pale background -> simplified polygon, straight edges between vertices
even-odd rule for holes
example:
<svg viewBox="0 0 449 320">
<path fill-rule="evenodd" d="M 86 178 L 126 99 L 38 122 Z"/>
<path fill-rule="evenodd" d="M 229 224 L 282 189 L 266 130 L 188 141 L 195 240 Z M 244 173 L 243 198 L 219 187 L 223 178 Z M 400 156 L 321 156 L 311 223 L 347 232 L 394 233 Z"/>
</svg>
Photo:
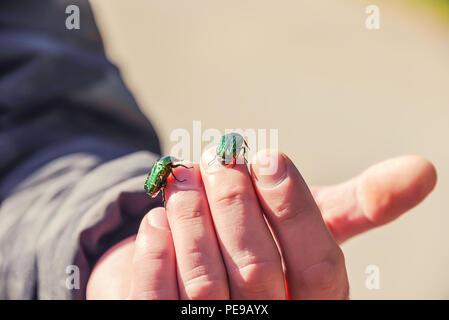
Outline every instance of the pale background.
<svg viewBox="0 0 449 320">
<path fill-rule="evenodd" d="M 381 160 L 403 154 L 419 154 L 431 160 L 438 170 L 439 180 L 435 192 L 414 210 L 390 225 L 357 237 L 343 245 L 351 284 L 351 297 L 357 299 L 449 299 L 449 150 L 449 10 L 428 5 L 434 1 L 287 0 L 277 1 L 250 0 L 202 1 L 146 0 L 96 0 L 92 3 L 110 57 L 121 69 L 126 80 L 142 107 L 157 129 L 166 153 L 170 148 L 169 134 L 176 128 L 192 129 L 192 120 L 201 120 L 203 128 L 257 128 L 279 128 L 280 149 L 292 157 L 310 185 L 336 183 L 357 174 L 368 166 Z M 381 12 L 381 29 L 373 32 L 365 28 L 365 8 L 371 4 L 379 5 Z M 379 265 L 381 290 L 368 290 L 365 286 L 365 267 L 371 264 Z"/>
</svg>

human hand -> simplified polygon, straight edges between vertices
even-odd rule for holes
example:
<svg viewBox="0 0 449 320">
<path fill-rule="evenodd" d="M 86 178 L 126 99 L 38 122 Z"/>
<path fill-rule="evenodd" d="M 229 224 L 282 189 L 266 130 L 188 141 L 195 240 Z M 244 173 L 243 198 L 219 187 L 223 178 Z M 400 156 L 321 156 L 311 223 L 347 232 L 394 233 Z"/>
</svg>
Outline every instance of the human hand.
<svg viewBox="0 0 449 320">
<path fill-rule="evenodd" d="M 87 293 L 87 298 L 176 299 L 302 299 L 343 299 L 348 297 L 348 285 L 343 255 L 337 243 L 376 226 L 389 222 L 424 199 L 436 183 L 436 171 L 427 160 L 414 156 L 396 158 L 371 167 L 359 176 L 337 186 L 314 188 L 310 191 L 292 162 L 284 156 L 272 151 L 268 157 L 279 163 L 280 172 L 271 176 L 261 175 L 259 160 L 251 165 L 251 176 L 243 164 L 231 169 L 218 164 L 207 165 L 212 155 L 209 151 L 200 165 L 190 170 L 179 168 L 174 172 L 179 179 L 187 179 L 184 183 L 169 183 L 167 190 L 168 200 L 166 213 L 163 208 L 153 209 L 143 220 L 135 242 L 131 239 L 112 248 L 97 265 L 90 278 Z M 257 155 L 266 161 L 267 156 L 262 152 Z"/>
</svg>

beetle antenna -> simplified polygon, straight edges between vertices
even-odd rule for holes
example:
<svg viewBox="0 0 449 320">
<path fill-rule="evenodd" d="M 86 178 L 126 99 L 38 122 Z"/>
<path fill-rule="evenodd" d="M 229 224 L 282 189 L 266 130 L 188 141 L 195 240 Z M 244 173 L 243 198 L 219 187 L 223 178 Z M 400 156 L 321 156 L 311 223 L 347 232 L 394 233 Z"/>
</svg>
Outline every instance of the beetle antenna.
<svg viewBox="0 0 449 320">
<path fill-rule="evenodd" d="M 188 169 L 192 169 L 193 167 L 194 166 L 190 167 L 182 164 L 178 164 L 170 166 L 173 168 L 180 167 L 180 166 Z"/>
</svg>

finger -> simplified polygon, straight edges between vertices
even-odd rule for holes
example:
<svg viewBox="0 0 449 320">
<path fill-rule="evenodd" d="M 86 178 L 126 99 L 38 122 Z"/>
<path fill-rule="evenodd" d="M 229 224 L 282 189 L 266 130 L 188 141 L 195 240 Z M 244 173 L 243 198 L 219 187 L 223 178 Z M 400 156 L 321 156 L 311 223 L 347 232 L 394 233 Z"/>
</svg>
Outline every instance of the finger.
<svg viewBox="0 0 449 320">
<path fill-rule="evenodd" d="M 135 235 L 121 241 L 112 247 L 100 258 L 91 272 L 86 290 L 86 298 L 90 300 L 110 300 L 125 299 L 129 294 L 132 270 L 132 261 L 134 254 L 134 249 Z"/>
<path fill-rule="evenodd" d="M 130 299 L 160 300 L 178 299 L 178 292 L 176 274 L 176 267 L 175 256 L 172 239 L 164 209 L 162 208 L 155 208 L 150 211 L 142 221 L 136 239 L 131 280 Z"/>
<path fill-rule="evenodd" d="M 357 177 L 336 186 L 313 188 L 313 194 L 322 212 L 325 221 L 335 238 L 340 243 L 353 236 L 391 221 L 395 219 L 421 202 L 434 189 L 437 179 L 436 168 L 427 160 L 418 156 L 403 156 L 384 161 L 369 168 Z"/>
<path fill-rule="evenodd" d="M 326 227 L 319 210 L 306 184 L 297 169 L 286 156 L 275 151 L 264 150 L 258 153 L 251 167 L 253 174 L 253 180 L 262 206 L 279 244 L 284 262 L 288 291 L 291 299 L 344 299 L 348 297 L 348 283 L 343 254 Z"/>
<path fill-rule="evenodd" d="M 226 272 L 218 245 L 209 209 L 198 166 L 193 166 L 193 169 L 177 168 L 175 174 L 178 179 L 185 182 L 174 181 L 169 183 L 167 189 L 167 213 L 174 242 L 178 267 L 178 272 L 180 295 L 181 299 L 229 299 L 229 293 Z"/>
<path fill-rule="evenodd" d="M 231 295 L 232 299 L 284 299 L 286 295 L 282 266 L 280 256 L 273 238 L 265 221 L 246 166 L 242 164 L 238 164 L 233 168 L 223 166 L 217 161 L 208 165 L 214 157 L 214 150 L 208 150 L 203 156 L 201 164 L 201 171 L 211 212 L 224 261 L 227 269 Z"/>
</svg>

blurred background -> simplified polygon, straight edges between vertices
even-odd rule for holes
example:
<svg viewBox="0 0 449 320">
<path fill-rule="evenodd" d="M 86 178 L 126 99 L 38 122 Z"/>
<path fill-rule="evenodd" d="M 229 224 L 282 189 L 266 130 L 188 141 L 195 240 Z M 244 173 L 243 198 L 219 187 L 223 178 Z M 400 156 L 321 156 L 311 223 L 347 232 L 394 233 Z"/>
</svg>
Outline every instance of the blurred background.
<svg viewBox="0 0 449 320">
<path fill-rule="evenodd" d="M 170 134 L 176 127 L 192 131 L 192 120 L 201 120 L 203 129 L 216 128 L 222 131 L 226 128 L 279 129 L 279 148 L 292 158 L 310 185 L 334 184 L 353 176 L 378 161 L 404 154 L 417 154 L 429 158 L 438 169 L 439 180 L 435 191 L 419 206 L 390 225 L 354 238 L 343 245 L 351 286 L 351 299 L 449 299 L 449 150 L 449 1 L 438 0 L 414 1 L 317 0 L 301 1 L 228 0 L 220 1 L 92 0 L 92 4 L 110 59 L 120 67 L 124 77 L 144 111 L 158 131 L 165 153 L 171 149 Z M 380 269 L 380 290 L 370 290 L 365 287 L 367 265 L 377 265 Z M 368 30 L 365 26 L 368 5 L 377 5 L 380 9 L 380 30 Z"/>
</svg>

